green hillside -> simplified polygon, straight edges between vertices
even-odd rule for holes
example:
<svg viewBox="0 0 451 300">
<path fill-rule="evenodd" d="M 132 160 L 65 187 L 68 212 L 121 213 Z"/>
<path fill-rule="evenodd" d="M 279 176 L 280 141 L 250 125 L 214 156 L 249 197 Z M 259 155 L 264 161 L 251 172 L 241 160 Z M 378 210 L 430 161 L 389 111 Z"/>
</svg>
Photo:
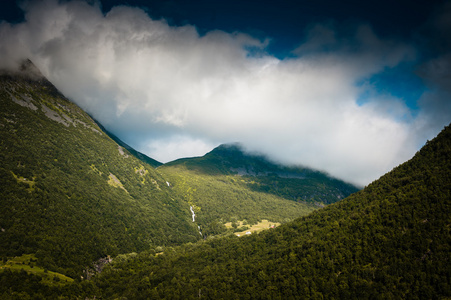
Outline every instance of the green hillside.
<svg viewBox="0 0 451 300">
<path fill-rule="evenodd" d="M 108 137 L 88 115 L 58 92 L 56 88 L 42 76 L 29 60 L 22 67 L 22 71 L 13 74 L 3 72 L 0 78 L 0 257 L 9 258 L 34 253 L 41 267 L 73 277 L 81 277 L 84 269 L 100 258 L 161 246 L 193 242 L 200 238 L 196 227 L 192 224 L 189 205 L 181 200 L 167 187 L 166 182 L 150 165 L 140 160 Z"/>
<path fill-rule="evenodd" d="M 336 179 L 331 178 L 322 173 L 305 168 L 281 166 L 271 162 L 262 155 L 245 153 L 239 144 L 220 145 L 202 157 L 181 159 L 166 164 L 158 168 L 159 172 L 164 175 L 173 190 L 189 203 L 194 209 L 196 216 L 196 223 L 200 225 L 203 235 L 217 234 L 225 231 L 225 222 L 231 222 L 237 224 L 242 221 L 249 226 L 235 229 L 241 232 L 253 224 L 264 219 L 274 222 L 284 223 L 309 213 L 322 206 L 339 200 L 358 190 L 356 187 Z"/>
<path fill-rule="evenodd" d="M 246 182 L 246 187 L 254 191 L 268 193 L 299 202 L 329 204 L 340 200 L 359 190 L 357 187 L 337 179 L 332 178 L 324 173 L 303 167 L 289 166 L 280 165 L 272 162 L 262 155 L 254 153 L 246 153 L 240 144 L 224 144 L 214 149 L 202 157 L 181 159 L 165 164 L 162 170 L 168 167 L 176 167 L 183 166 L 188 170 L 204 175 L 205 174 L 213 176 L 224 175 L 234 175 L 239 177 Z"/>
<path fill-rule="evenodd" d="M 100 294 L 107 299 L 124 297 L 128 299 L 301 299 L 444 299 L 451 297 L 451 213 L 451 128 L 449 125 L 438 137 L 428 143 L 409 161 L 401 165 L 360 191 L 341 201 L 277 228 L 241 238 L 233 236 L 218 238 L 166 250 L 158 256 L 153 252 L 144 252 L 136 256 L 115 261 L 94 280 Z"/>
<path fill-rule="evenodd" d="M 253 191 L 248 188 L 244 179 L 233 176 L 210 176 L 189 171 L 182 166 L 176 168 L 172 167 L 168 168 L 162 167 L 158 169 L 168 181 L 173 191 L 183 199 L 192 207 L 195 214 L 195 221 L 204 237 L 223 233 L 227 231 L 225 224 L 231 221 L 237 231 L 243 231 L 251 225 L 256 223 L 264 219 L 274 222 L 287 222 L 303 215 L 306 215 L 319 207 L 310 204 L 294 202 L 271 194 Z M 244 227 L 237 227 L 240 220 Z"/>
</svg>

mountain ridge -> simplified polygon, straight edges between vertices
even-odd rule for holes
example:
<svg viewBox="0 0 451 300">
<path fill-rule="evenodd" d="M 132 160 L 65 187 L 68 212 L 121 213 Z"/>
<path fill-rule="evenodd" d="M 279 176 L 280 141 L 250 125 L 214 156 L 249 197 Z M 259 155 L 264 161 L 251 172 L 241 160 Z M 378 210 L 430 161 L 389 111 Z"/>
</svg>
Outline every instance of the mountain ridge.
<svg viewBox="0 0 451 300">
<path fill-rule="evenodd" d="M 102 130 L 104 132 L 119 145 L 124 148 L 126 149 L 133 155 L 137 158 L 145 162 L 155 168 L 159 167 L 160 166 L 164 164 L 150 157 L 143 153 L 136 150 L 123 141 L 118 137 L 110 131 L 105 128 L 101 123 L 94 119 L 93 118 L 94 121 Z"/>
<path fill-rule="evenodd" d="M 180 159 L 167 163 L 160 167 L 160 170 L 170 167 L 184 166 L 189 170 L 195 172 L 213 176 L 218 175 L 229 175 L 238 176 L 244 178 L 251 178 L 256 184 L 249 185 L 249 188 L 258 191 L 270 193 L 289 199 L 297 201 L 307 201 L 328 204 L 340 200 L 360 189 L 353 185 L 332 177 L 325 173 L 309 168 L 297 166 L 289 166 L 275 163 L 271 161 L 263 154 L 246 152 L 241 144 L 236 143 L 220 145 L 201 157 L 185 158 Z M 322 191 L 323 195 L 317 195 L 318 191 Z"/>
</svg>

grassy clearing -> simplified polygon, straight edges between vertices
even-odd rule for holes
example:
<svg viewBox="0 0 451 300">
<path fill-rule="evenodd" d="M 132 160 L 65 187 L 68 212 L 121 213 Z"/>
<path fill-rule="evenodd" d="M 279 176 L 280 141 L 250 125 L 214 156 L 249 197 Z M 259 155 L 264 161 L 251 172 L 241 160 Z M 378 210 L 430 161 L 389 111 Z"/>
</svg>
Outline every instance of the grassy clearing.
<svg viewBox="0 0 451 300">
<path fill-rule="evenodd" d="M 262 220 L 262 221 L 256 224 L 251 226 L 247 225 L 248 229 L 238 232 L 233 233 L 238 236 L 241 236 L 246 235 L 247 231 L 252 233 L 257 232 L 271 228 L 272 228 L 272 226 L 276 227 L 280 225 L 282 223 L 275 222 L 271 222 L 267 220 Z M 226 228 L 232 228 L 232 222 L 229 222 L 225 224 Z M 242 227 L 244 221 L 237 221 L 238 228 Z"/>
<path fill-rule="evenodd" d="M 148 173 L 148 170 L 145 169 L 141 164 L 139 168 L 135 167 L 134 168 L 135 173 L 140 175 L 141 179 L 141 183 L 144 184 L 146 183 L 145 175 L 149 174 Z"/>
<path fill-rule="evenodd" d="M 108 184 L 114 187 L 120 188 L 124 190 L 127 194 L 128 192 L 124 187 L 123 185 L 119 180 L 114 174 L 110 173 L 109 176 Z"/>
<path fill-rule="evenodd" d="M 5 263 L 5 261 L 0 261 L 0 272 L 4 270 L 8 269 L 12 271 L 17 271 L 24 270 L 25 272 L 39 276 L 42 278 L 42 283 L 52 286 L 57 285 L 64 285 L 70 283 L 74 281 L 73 279 L 62 274 L 46 270 L 36 265 L 37 261 L 36 257 L 32 254 L 25 254 L 17 257 L 8 258 Z"/>
<path fill-rule="evenodd" d="M 91 164 L 90 167 L 92 170 L 93 171 L 99 175 L 101 176 L 102 174 L 102 172 L 98 170 L 96 166 L 93 164 Z"/>
<path fill-rule="evenodd" d="M 33 180 L 30 180 L 21 176 L 18 176 L 11 171 L 12 174 L 18 183 L 21 183 L 26 184 L 30 187 L 27 190 L 30 192 L 34 191 L 35 182 L 35 178 L 33 176 Z"/>
</svg>

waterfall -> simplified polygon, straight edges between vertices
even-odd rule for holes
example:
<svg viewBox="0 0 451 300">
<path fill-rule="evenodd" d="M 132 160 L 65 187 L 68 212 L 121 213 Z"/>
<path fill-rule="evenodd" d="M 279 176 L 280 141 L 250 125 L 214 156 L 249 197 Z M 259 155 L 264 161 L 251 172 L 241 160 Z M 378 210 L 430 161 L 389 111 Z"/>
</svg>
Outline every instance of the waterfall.
<svg viewBox="0 0 451 300">
<path fill-rule="evenodd" d="M 190 206 L 190 210 L 192 214 L 192 217 L 194 223 L 195 221 L 195 214 L 192 206 Z"/>
</svg>

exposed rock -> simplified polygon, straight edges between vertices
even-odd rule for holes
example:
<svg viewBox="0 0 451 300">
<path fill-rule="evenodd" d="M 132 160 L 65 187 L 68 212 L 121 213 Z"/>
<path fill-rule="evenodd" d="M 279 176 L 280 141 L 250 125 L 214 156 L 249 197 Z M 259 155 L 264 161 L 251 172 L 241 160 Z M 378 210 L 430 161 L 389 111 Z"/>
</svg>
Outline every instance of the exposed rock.
<svg viewBox="0 0 451 300">
<path fill-rule="evenodd" d="M 62 124 L 68 127 L 69 125 L 66 121 L 66 120 L 61 117 L 56 111 L 54 111 L 43 104 L 41 108 L 42 110 L 48 118 L 52 120 Z"/>
</svg>

